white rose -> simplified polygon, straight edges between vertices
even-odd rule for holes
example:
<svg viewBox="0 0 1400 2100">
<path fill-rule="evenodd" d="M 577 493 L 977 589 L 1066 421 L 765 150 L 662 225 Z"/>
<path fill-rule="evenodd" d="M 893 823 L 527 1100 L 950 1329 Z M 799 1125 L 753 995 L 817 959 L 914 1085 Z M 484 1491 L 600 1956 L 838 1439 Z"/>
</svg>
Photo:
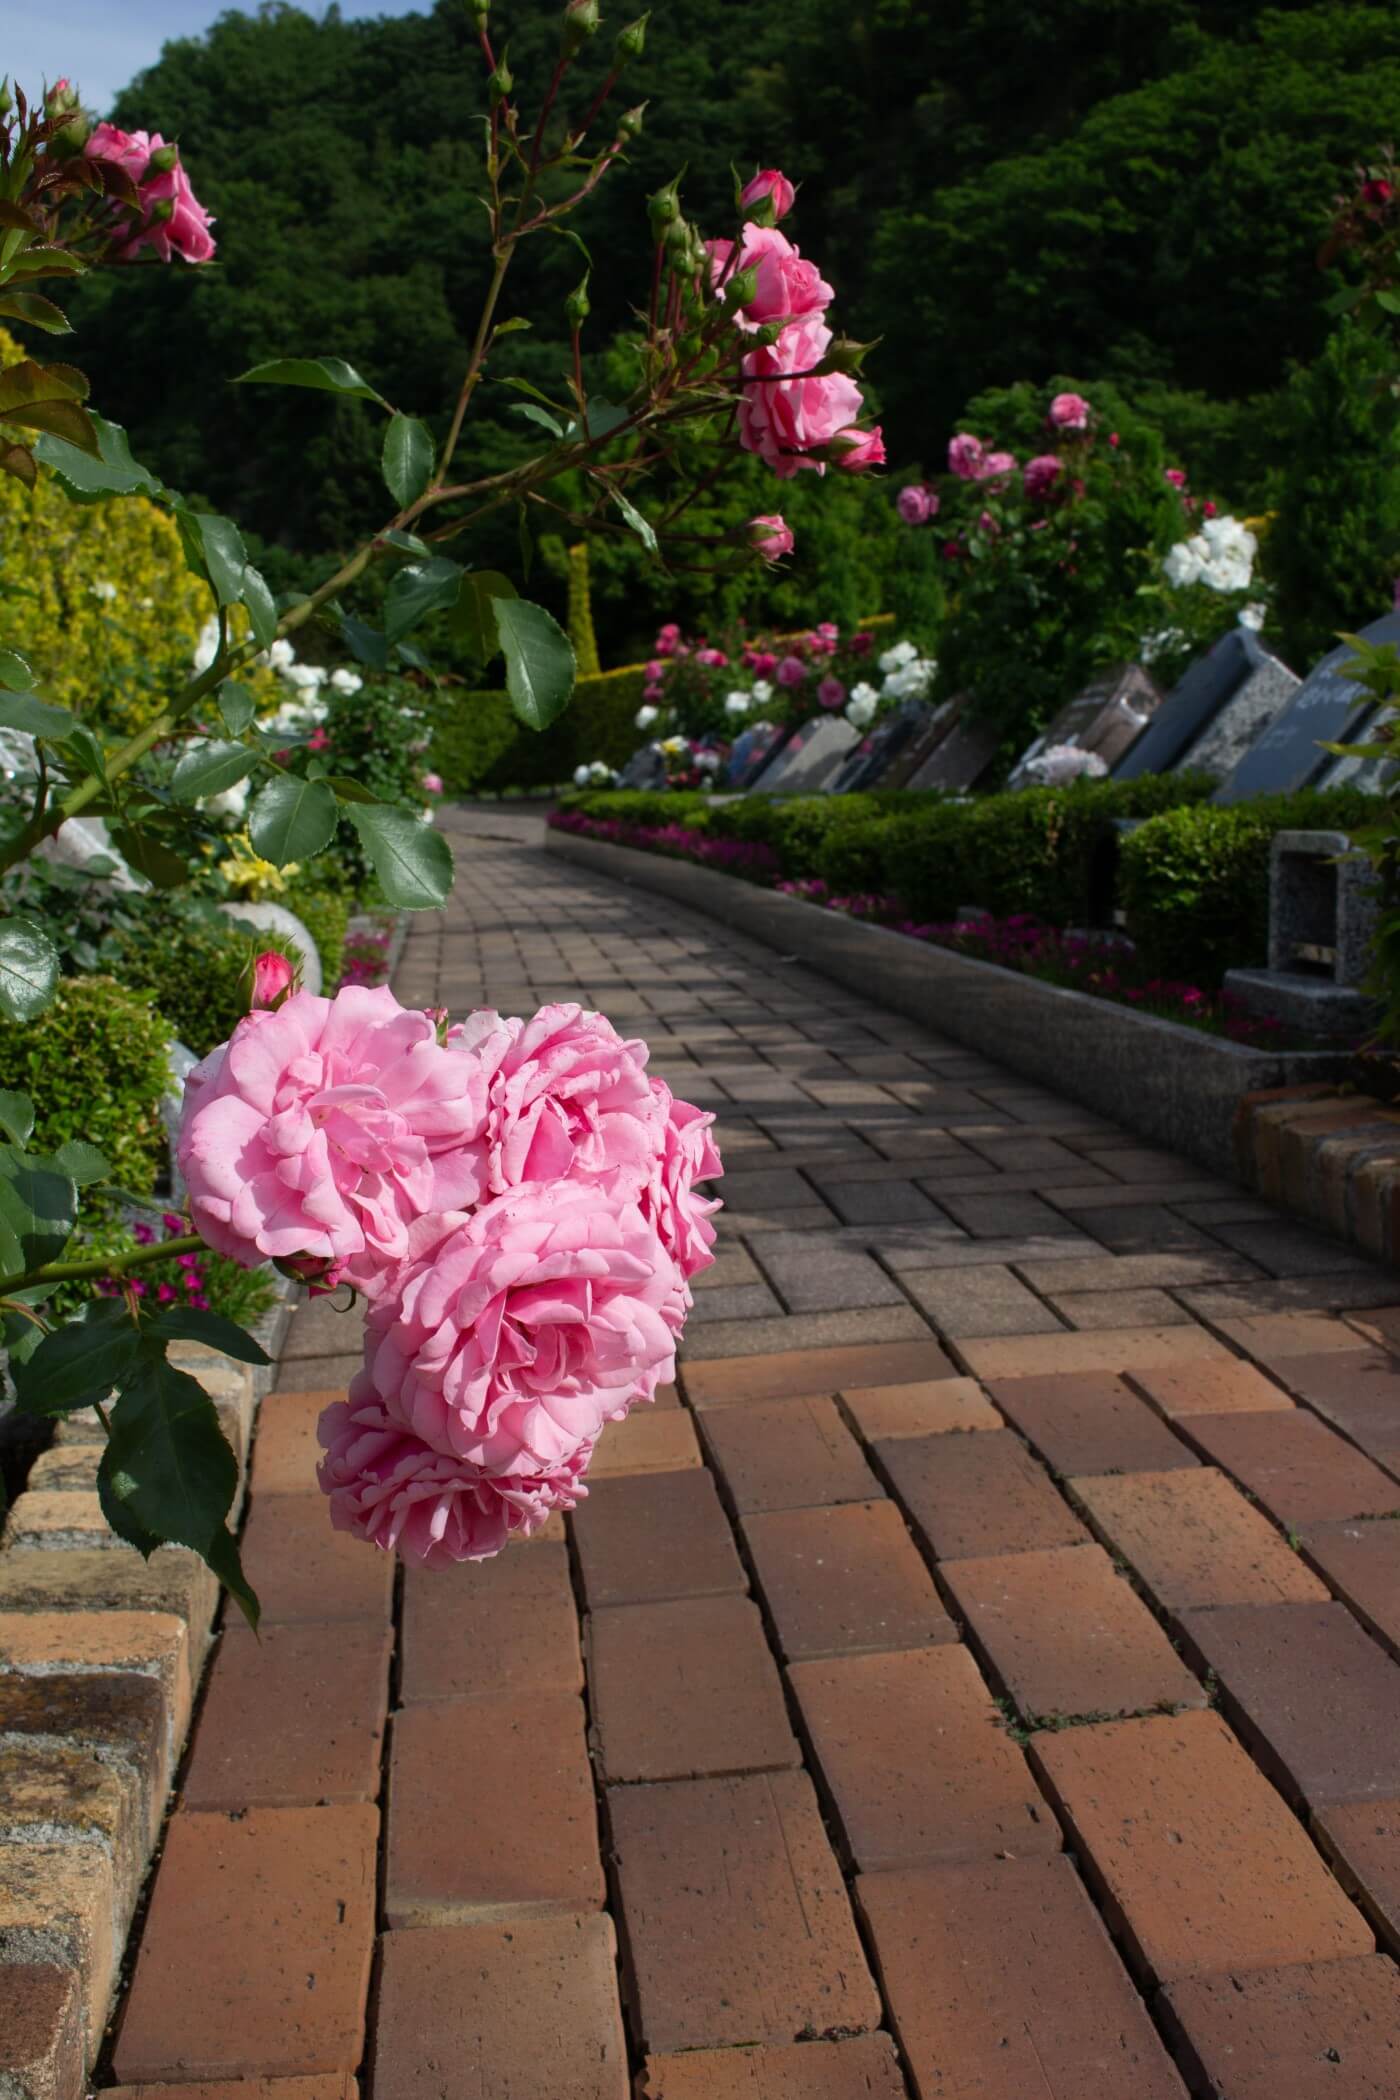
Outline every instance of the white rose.
<svg viewBox="0 0 1400 2100">
<path fill-rule="evenodd" d="M 581 788 L 590 785 L 591 771 L 589 764 L 581 764 L 575 768 L 573 775 L 573 781 L 576 786 Z"/>
<path fill-rule="evenodd" d="M 1198 579 L 1201 566 L 1189 542 L 1179 542 L 1170 549 L 1162 564 L 1164 578 L 1172 588 L 1185 588 Z"/>
<path fill-rule="evenodd" d="M 756 680 L 751 690 L 751 699 L 755 704 L 763 705 L 772 699 L 774 688 L 770 680 Z"/>
<path fill-rule="evenodd" d="M 1105 761 L 1098 755 L 1071 745 L 1057 745 L 1050 747 L 1036 758 L 1028 762 L 1025 770 L 1044 784 L 1055 786 L 1066 785 L 1079 778 L 1103 778 L 1107 772 Z"/>
<path fill-rule="evenodd" d="M 277 638 L 272 643 L 261 660 L 276 671 L 284 671 L 296 661 L 294 648 L 290 641 L 285 638 Z"/>
<path fill-rule="evenodd" d="M 287 681 L 299 690 L 316 691 L 325 680 L 327 674 L 323 667 L 293 662 L 282 667 L 282 674 Z"/>
<path fill-rule="evenodd" d="M 697 753 L 695 762 L 698 770 L 709 773 L 717 770 L 720 764 L 719 755 L 713 751 L 705 750 Z"/>
<path fill-rule="evenodd" d="M 352 696 L 363 688 L 364 680 L 360 675 L 346 668 L 339 668 L 331 673 L 330 683 L 334 690 L 346 696 Z"/>
<path fill-rule="evenodd" d="M 1267 615 L 1267 607 L 1260 603 L 1251 603 L 1242 607 L 1238 615 L 1238 624 L 1256 632 L 1262 631 Z"/>
<path fill-rule="evenodd" d="M 846 718 L 858 729 L 866 728 L 874 717 L 878 703 L 878 697 L 868 685 L 857 688 L 849 697 L 845 710 Z"/>
<path fill-rule="evenodd" d="M 750 706 L 750 695 L 737 690 L 729 693 L 725 701 L 725 712 L 732 717 L 741 717 L 747 714 Z"/>
<path fill-rule="evenodd" d="M 643 732 L 650 728 L 658 718 L 659 710 L 653 705 L 645 704 L 639 708 L 634 719 L 636 728 Z"/>
<path fill-rule="evenodd" d="M 916 660 L 918 653 L 916 646 L 907 639 L 897 643 L 883 653 L 879 659 L 879 667 L 885 673 L 896 672 Z"/>
<path fill-rule="evenodd" d="M 606 763 L 599 761 L 593 761 L 587 769 L 591 779 L 595 784 L 604 785 L 610 783 L 613 777 L 612 770 Z"/>
</svg>

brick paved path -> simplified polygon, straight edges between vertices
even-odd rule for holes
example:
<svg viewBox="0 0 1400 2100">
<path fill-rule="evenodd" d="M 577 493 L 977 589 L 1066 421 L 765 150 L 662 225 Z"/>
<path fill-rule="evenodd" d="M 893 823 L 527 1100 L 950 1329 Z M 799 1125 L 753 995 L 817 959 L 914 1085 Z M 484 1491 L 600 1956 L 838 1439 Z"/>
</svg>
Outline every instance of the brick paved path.
<svg viewBox="0 0 1400 2100">
<path fill-rule="evenodd" d="M 680 1387 L 603 1439 L 588 1502 L 568 1528 L 476 1569 L 408 1575 L 330 1531 L 311 1480 L 315 1412 L 346 1374 L 345 1325 L 326 1305 L 303 1308 L 256 1446 L 246 1557 L 267 1609 L 262 1648 L 234 1626 L 222 1636 L 107 2075 L 124 2085 L 270 2076 L 292 2100 L 334 2100 L 357 2073 L 376 2100 L 627 2100 L 790 2100 L 1164 2100 L 1187 2091 L 1245 2100 L 1373 2100 L 1400 2087 L 1400 1410 L 1400 1285 L 1349 1252 L 986 1062 L 668 905 L 565 868 L 526 840 L 470 846 L 452 911 L 412 930 L 397 989 L 413 1001 L 522 1007 L 577 996 L 646 1036 L 677 1091 L 718 1109 L 728 1170 L 720 1260 L 700 1281 Z"/>
</svg>

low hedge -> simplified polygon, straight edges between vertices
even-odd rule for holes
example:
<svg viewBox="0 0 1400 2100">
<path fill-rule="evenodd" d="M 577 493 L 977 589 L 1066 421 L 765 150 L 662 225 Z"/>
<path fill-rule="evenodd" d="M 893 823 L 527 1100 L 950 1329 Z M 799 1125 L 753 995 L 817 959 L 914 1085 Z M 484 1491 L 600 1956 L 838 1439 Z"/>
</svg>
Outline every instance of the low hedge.
<svg viewBox="0 0 1400 2100">
<path fill-rule="evenodd" d="M 570 705 L 546 732 L 532 732 L 518 720 L 504 691 L 476 691 L 444 684 L 432 705 L 433 733 L 430 764 L 442 779 L 448 796 L 524 788 L 551 789 L 570 779 L 578 765 L 599 759 L 616 768 L 623 766 L 641 741 L 634 722 L 646 681 L 645 667 L 638 664 L 579 678 Z"/>
<path fill-rule="evenodd" d="M 51 1151 L 72 1138 L 96 1144 L 109 1161 L 112 1181 L 140 1196 L 153 1192 L 166 1150 L 159 1103 L 171 1082 L 166 1047 L 171 1028 L 148 992 L 128 988 L 107 977 L 78 977 L 61 981 L 53 1001 L 36 1020 L 22 1025 L 0 1022 L 0 1089 L 27 1093 L 35 1109 L 34 1149 Z"/>
</svg>

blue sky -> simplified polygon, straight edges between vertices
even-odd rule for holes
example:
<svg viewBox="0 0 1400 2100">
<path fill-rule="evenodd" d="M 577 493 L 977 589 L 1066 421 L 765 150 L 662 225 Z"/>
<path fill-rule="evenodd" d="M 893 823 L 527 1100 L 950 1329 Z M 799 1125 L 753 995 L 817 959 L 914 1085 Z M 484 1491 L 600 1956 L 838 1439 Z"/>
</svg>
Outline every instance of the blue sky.
<svg viewBox="0 0 1400 2100">
<path fill-rule="evenodd" d="M 199 33 L 227 8 L 227 0 L 124 0 L 45 0 L 43 5 L 26 6 L 15 0 L 0 38 L 0 62 L 29 92 L 65 73 L 79 85 L 87 105 L 101 113 L 136 72 L 155 61 L 165 40 Z M 369 6 L 342 0 L 342 13 L 351 17 L 378 14 L 399 15 L 426 9 L 431 0 L 377 0 Z M 311 0 L 305 11 L 315 14 L 323 12 L 318 0 Z"/>
</svg>

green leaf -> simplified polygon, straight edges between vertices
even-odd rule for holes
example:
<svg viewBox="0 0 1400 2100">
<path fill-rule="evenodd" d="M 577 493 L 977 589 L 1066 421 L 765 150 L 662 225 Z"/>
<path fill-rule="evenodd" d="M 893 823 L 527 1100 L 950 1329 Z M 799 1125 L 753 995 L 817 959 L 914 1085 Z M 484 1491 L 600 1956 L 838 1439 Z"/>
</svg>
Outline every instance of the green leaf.
<svg viewBox="0 0 1400 2100">
<path fill-rule="evenodd" d="M 475 664 L 485 665 L 500 651 L 500 644 L 493 601 L 499 598 L 514 598 L 518 595 L 512 581 L 500 572 L 483 571 L 470 573 L 466 576 L 450 622 L 450 631 L 454 641 L 467 650 Z"/>
<path fill-rule="evenodd" d="M 152 1324 L 152 1332 L 168 1340 L 186 1340 L 202 1343 L 242 1362 L 259 1366 L 268 1364 L 270 1360 L 260 1344 L 233 1321 L 219 1314 L 193 1307 L 174 1305 L 159 1314 Z"/>
<path fill-rule="evenodd" d="M 326 773 L 319 776 L 331 788 L 341 803 L 378 803 L 383 799 L 362 783 L 352 778 Z"/>
<path fill-rule="evenodd" d="M 373 401 L 386 408 L 388 402 L 348 363 L 336 357 L 276 359 L 259 364 L 237 377 L 236 384 L 272 384 L 326 391 L 342 396 Z"/>
<path fill-rule="evenodd" d="M 233 735 L 238 735 L 249 726 L 255 715 L 255 702 L 251 693 L 242 685 L 233 681 L 226 681 L 219 689 L 217 698 L 220 713 L 225 725 Z"/>
<path fill-rule="evenodd" d="M 127 1515 L 152 1536 L 205 1553 L 221 1530 L 238 1485 L 238 1464 L 219 1424 L 216 1407 L 195 1378 L 159 1357 L 143 1355 L 126 1379 L 111 1416 L 111 1435 L 103 1463 L 112 1492 Z"/>
<path fill-rule="evenodd" d="M 79 1188 L 92 1185 L 106 1179 L 110 1173 L 110 1163 L 99 1148 L 83 1140 L 68 1140 L 60 1146 L 54 1156 L 55 1163 Z"/>
<path fill-rule="evenodd" d="M 76 721 L 63 740 L 62 749 L 75 768 L 79 766 L 107 786 L 108 782 L 105 751 L 100 741 L 84 723 Z"/>
<path fill-rule="evenodd" d="M 388 664 L 388 643 L 384 634 L 351 615 L 342 613 L 340 617 L 340 628 L 342 639 L 358 661 L 375 670 L 384 671 Z"/>
<path fill-rule="evenodd" d="M 384 608 L 385 636 L 390 644 L 396 642 L 433 613 L 450 608 L 457 600 L 464 572 L 460 565 L 439 556 L 403 567 L 392 579 L 385 594 Z"/>
<path fill-rule="evenodd" d="M 278 617 L 273 595 L 262 574 L 254 566 L 245 563 L 242 580 L 241 598 L 249 613 L 249 622 L 254 638 L 262 649 L 266 649 L 276 637 Z"/>
<path fill-rule="evenodd" d="M 0 1127 L 13 1145 L 22 1152 L 27 1145 L 34 1128 L 34 1110 L 30 1097 L 23 1092 L 0 1091 Z"/>
<path fill-rule="evenodd" d="M 522 573 L 526 583 L 530 580 L 534 557 L 534 543 L 528 514 L 525 506 L 522 502 L 517 508 L 517 533 Z"/>
<path fill-rule="evenodd" d="M 156 832 L 136 824 L 111 824 L 110 833 L 114 844 L 135 872 L 141 874 L 157 889 L 174 889 L 189 880 L 190 870 L 186 857 L 168 846 Z"/>
<path fill-rule="evenodd" d="M 51 301 L 38 293 L 18 290 L 0 293 L 0 318 L 17 320 L 51 334 L 72 333 L 71 325 L 60 308 Z"/>
<path fill-rule="evenodd" d="M 248 1583 L 242 1567 L 237 1543 L 225 1525 L 214 1536 L 203 1556 L 211 1570 L 233 1597 L 249 1626 L 256 1632 L 260 1617 L 260 1605 L 257 1595 Z"/>
<path fill-rule="evenodd" d="M 385 483 L 401 510 L 412 504 L 426 490 L 435 462 L 436 450 L 431 432 L 419 419 L 396 413 L 386 428 L 383 448 L 382 463 Z"/>
<path fill-rule="evenodd" d="M 97 1485 L 100 1506 L 110 1528 L 122 1540 L 136 1549 L 148 1560 L 163 1541 L 138 1522 L 113 1484 L 113 1460 L 110 1443 L 104 1449 L 99 1465 Z"/>
<path fill-rule="evenodd" d="M 76 1183 L 49 1160 L 0 1145 L 0 1273 L 18 1276 L 59 1257 L 74 1228 L 78 1201 Z"/>
<path fill-rule="evenodd" d="M 91 1300 L 84 1318 L 61 1327 L 46 1335 L 15 1379 L 19 1406 L 29 1414 L 54 1415 L 102 1401 L 126 1377 L 137 1360 L 141 1336 L 122 1299 Z"/>
<path fill-rule="evenodd" d="M 250 812 L 249 834 L 256 853 L 279 868 L 293 862 L 303 863 L 325 848 L 334 836 L 339 813 L 335 795 L 323 782 L 299 779 L 282 773 L 271 780 L 256 796 Z"/>
<path fill-rule="evenodd" d="M 507 664 L 507 689 L 516 715 L 527 726 L 538 731 L 546 728 L 560 715 L 572 695 L 576 674 L 575 652 L 566 634 L 547 611 L 525 600 L 498 598 L 494 602 L 496 625 Z"/>
<path fill-rule="evenodd" d="M 629 408 L 598 398 L 587 402 L 587 428 L 581 418 L 574 418 L 565 434 L 570 441 L 585 436 L 593 442 L 600 441 L 630 419 L 632 412 Z"/>
<path fill-rule="evenodd" d="M 384 544 L 414 556 L 429 557 L 432 551 L 428 544 L 416 534 L 397 528 L 393 528 L 380 535 Z"/>
<path fill-rule="evenodd" d="M 37 737 L 60 741 L 71 735 L 76 719 L 67 709 L 44 701 L 32 694 L 13 693 L 0 700 L 0 726 L 16 729 Z"/>
<path fill-rule="evenodd" d="M 34 675 L 28 660 L 18 652 L 8 648 L 0 648 L 0 683 L 6 690 L 26 692 L 34 690 Z"/>
<path fill-rule="evenodd" d="M 517 316 L 496 325 L 493 331 L 493 338 L 497 339 L 513 333 L 529 330 L 532 326 L 530 320 Z"/>
<path fill-rule="evenodd" d="M 404 810 L 389 805 L 351 805 L 345 812 L 360 836 L 388 903 L 404 910 L 440 908 L 451 892 L 454 862 L 445 840 L 435 829 Z"/>
<path fill-rule="evenodd" d="M 9 1021 L 23 1023 L 33 1019 L 50 1004 L 58 981 L 60 954 L 46 932 L 31 919 L 12 917 L 0 921 L 0 1013 Z"/>
<path fill-rule="evenodd" d="M 498 383 L 503 386 L 525 394 L 557 413 L 561 413 L 555 403 L 538 387 L 526 379 L 516 376 L 501 378 Z"/>
<path fill-rule="evenodd" d="M 188 804 L 221 793 L 246 777 L 258 762 L 258 754 L 240 742 L 203 740 L 190 746 L 177 763 L 171 783 L 171 791 L 175 801 Z"/>
<path fill-rule="evenodd" d="M 530 402 L 512 404 L 509 411 L 536 423 L 547 430 L 558 440 L 562 440 L 564 433 L 563 427 L 553 414 Z"/>
<path fill-rule="evenodd" d="M 631 502 L 619 487 L 612 485 L 609 491 L 613 500 L 632 529 L 652 556 L 656 556 L 659 550 L 657 536 L 651 524 Z"/>
<path fill-rule="evenodd" d="M 125 428 L 89 411 L 98 442 L 98 458 L 94 458 L 57 435 L 41 436 L 35 449 L 40 460 L 56 472 L 66 484 L 70 494 L 82 500 L 139 492 L 157 498 L 164 492 L 158 479 L 133 459 Z"/>
<path fill-rule="evenodd" d="M 1384 289 L 1379 289 L 1373 294 L 1376 305 L 1388 314 L 1394 315 L 1400 314 L 1400 292 Z"/>
<path fill-rule="evenodd" d="M 240 532 L 231 520 L 213 513 L 195 513 L 180 505 L 175 514 L 190 567 L 207 578 L 221 607 L 241 601 L 247 553 Z"/>
</svg>

